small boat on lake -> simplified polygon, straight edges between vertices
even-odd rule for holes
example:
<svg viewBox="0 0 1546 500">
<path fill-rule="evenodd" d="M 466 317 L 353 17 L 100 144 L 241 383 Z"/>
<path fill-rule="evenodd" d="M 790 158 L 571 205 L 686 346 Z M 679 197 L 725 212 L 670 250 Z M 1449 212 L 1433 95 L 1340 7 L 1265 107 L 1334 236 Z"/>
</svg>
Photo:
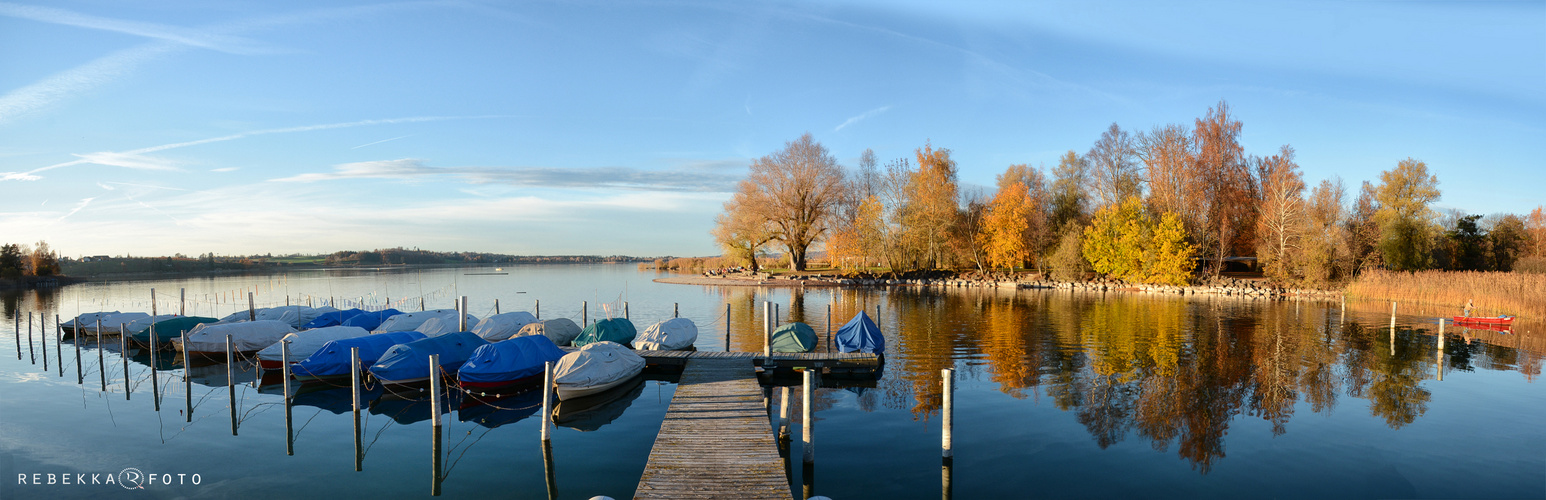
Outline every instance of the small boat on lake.
<svg viewBox="0 0 1546 500">
<path fill-rule="evenodd" d="M 688 318 L 672 318 L 652 325 L 633 340 L 633 348 L 644 350 L 687 350 L 693 346 L 698 336 L 698 327 Z"/>
<path fill-rule="evenodd" d="M 865 311 L 861 311 L 847 323 L 840 328 L 833 339 L 839 352 L 848 353 L 857 352 L 861 353 L 884 354 L 885 346 L 885 340 L 878 325 L 868 317 Z"/>
<path fill-rule="evenodd" d="M 278 370 L 282 368 L 283 351 L 282 342 L 289 341 L 289 362 L 295 363 L 307 358 L 331 341 L 370 335 L 364 328 L 344 326 L 330 326 L 289 333 L 276 342 L 258 351 L 257 356 L 262 367 L 266 370 Z"/>
<path fill-rule="evenodd" d="M 584 327 L 583 331 L 571 341 L 571 345 L 579 347 L 598 342 L 610 342 L 629 347 L 637 333 L 635 326 L 626 318 L 612 318 L 601 320 Z"/>
<path fill-rule="evenodd" d="M 122 314 L 120 311 L 106 311 L 102 312 L 83 313 L 59 326 L 67 332 L 73 335 L 78 331 L 83 331 L 87 328 L 93 328 L 96 321 L 107 318 L 113 315 Z"/>
<path fill-rule="evenodd" d="M 558 346 L 569 346 L 575 338 L 581 334 L 582 330 L 578 325 L 568 318 L 555 318 L 557 319 L 544 320 L 524 325 L 515 336 L 523 336 L 538 335 L 546 337 Z"/>
<path fill-rule="evenodd" d="M 469 393 L 500 393 L 511 392 L 519 386 L 540 386 L 545 363 L 560 361 L 566 354 L 544 336 L 534 335 L 513 338 L 478 347 L 471 357 L 463 364 L 458 372 L 458 380 Z"/>
<path fill-rule="evenodd" d="M 480 347 L 490 345 L 487 341 L 470 332 L 457 332 L 417 340 L 392 346 L 369 369 L 370 373 L 385 384 L 400 386 L 428 381 L 430 377 L 445 375 L 455 376 L 458 370 L 473 354 Z M 429 355 L 439 355 L 441 373 L 431 373 Z"/>
<path fill-rule="evenodd" d="M 787 353 L 806 353 L 813 352 L 816 346 L 817 339 L 814 330 L 809 326 L 800 322 L 792 322 L 779 327 L 771 334 L 770 343 L 772 352 Z"/>
<path fill-rule="evenodd" d="M 218 360 L 224 360 L 228 337 L 232 351 L 239 353 L 249 353 L 259 351 L 277 342 L 288 334 L 296 331 L 288 322 L 277 320 L 261 320 L 235 323 L 216 323 L 200 324 L 189 330 L 185 336 L 171 339 L 175 349 L 190 355 L 199 354 Z"/>
<path fill-rule="evenodd" d="M 338 310 L 322 313 L 312 320 L 302 325 L 302 329 L 314 329 L 341 325 L 345 321 L 366 312 L 357 308 L 352 308 L 345 310 Z"/>
<path fill-rule="evenodd" d="M 491 342 L 498 342 L 512 337 L 519 333 L 524 326 L 538 321 L 532 314 L 522 311 L 514 311 L 490 316 L 478 322 L 470 331 Z"/>
<path fill-rule="evenodd" d="M 567 354 L 561 358 L 555 367 L 553 380 L 559 400 L 568 400 L 602 392 L 628 381 L 641 373 L 645 365 L 645 359 L 622 345 L 607 340 L 584 345 L 580 350 Z"/>
<path fill-rule="evenodd" d="M 1478 325 L 1502 327 L 1506 327 L 1511 326 L 1514 321 L 1515 317 L 1511 316 L 1485 317 L 1477 317 L 1455 316 L 1452 322 L 1457 325 Z"/>
<path fill-rule="evenodd" d="M 459 320 L 456 309 L 437 309 L 396 315 L 386 319 L 378 326 L 371 331 L 375 333 L 381 333 L 397 331 L 418 331 L 429 336 L 436 336 L 419 328 L 432 319 L 440 319 L 440 325 L 451 325 L 453 331 Z M 466 320 L 468 325 L 474 325 L 478 322 L 478 318 L 468 314 Z M 444 332 L 436 331 L 437 335 Z"/>
<path fill-rule="evenodd" d="M 367 367 L 375 363 L 387 351 L 394 346 L 425 338 L 424 334 L 417 332 L 392 332 L 388 333 L 368 335 L 331 341 L 325 344 L 305 360 L 293 365 L 292 374 L 298 380 L 316 380 L 351 376 L 351 348 L 359 347 L 359 359 L 363 367 Z"/>
<path fill-rule="evenodd" d="M 392 317 L 403 314 L 401 311 L 394 309 L 384 309 L 386 310 L 365 312 L 346 319 L 340 324 L 343 326 L 353 326 L 363 328 L 368 331 L 373 331 L 379 327 L 385 321 Z"/>
<path fill-rule="evenodd" d="M 167 345 L 174 339 L 179 338 L 185 333 L 202 324 L 219 322 L 217 318 L 190 316 L 174 316 L 153 322 L 132 334 L 131 341 L 138 345 L 156 348 Z M 152 331 L 154 335 L 154 341 L 152 341 Z"/>
</svg>

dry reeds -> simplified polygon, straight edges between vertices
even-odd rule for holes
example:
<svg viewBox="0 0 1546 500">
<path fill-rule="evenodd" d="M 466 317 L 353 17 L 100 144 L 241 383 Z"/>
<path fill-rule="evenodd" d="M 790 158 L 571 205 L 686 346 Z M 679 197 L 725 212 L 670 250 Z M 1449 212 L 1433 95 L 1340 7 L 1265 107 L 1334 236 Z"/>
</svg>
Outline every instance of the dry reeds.
<svg viewBox="0 0 1546 500">
<path fill-rule="evenodd" d="M 1538 318 L 1546 316 L 1546 275 L 1509 272 L 1429 271 L 1408 273 L 1379 270 L 1364 271 L 1347 289 L 1348 295 L 1355 298 L 1372 299 L 1384 299 L 1457 308 L 1457 313 L 1470 299 L 1476 308 L 1476 315 L 1484 316 L 1506 314 Z"/>
</svg>

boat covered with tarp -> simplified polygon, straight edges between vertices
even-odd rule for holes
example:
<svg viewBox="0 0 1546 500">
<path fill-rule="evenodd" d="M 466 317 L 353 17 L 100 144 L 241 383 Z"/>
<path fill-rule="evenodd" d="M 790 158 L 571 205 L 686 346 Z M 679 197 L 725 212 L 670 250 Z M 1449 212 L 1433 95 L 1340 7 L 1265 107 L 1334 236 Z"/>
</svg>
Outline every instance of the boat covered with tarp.
<svg viewBox="0 0 1546 500">
<path fill-rule="evenodd" d="M 555 367 L 553 381 L 558 396 L 562 401 L 601 392 L 626 382 L 642 372 L 645 365 L 645 359 L 623 345 L 608 341 L 601 341 L 584 345 L 580 350 L 566 354 L 559 361 Z"/>
<path fill-rule="evenodd" d="M 792 322 L 779 327 L 771 334 L 770 343 L 772 352 L 789 353 L 808 353 L 814 351 L 817 340 L 814 330 L 809 326 L 800 322 Z"/>
<path fill-rule="evenodd" d="M 656 323 L 647 328 L 633 340 L 633 348 L 643 350 L 683 350 L 692 347 L 698 336 L 698 328 L 690 319 L 677 317 Z"/>
<path fill-rule="evenodd" d="M 175 316 L 151 323 L 140 330 L 134 332 L 131 337 L 132 341 L 140 345 L 151 345 L 152 339 L 152 330 L 154 330 L 155 344 L 159 346 L 167 343 L 200 325 L 208 323 L 217 323 L 218 319 L 209 317 L 187 316 Z"/>
<path fill-rule="evenodd" d="M 378 311 L 367 311 L 344 320 L 341 324 L 343 326 L 353 326 L 363 328 L 369 331 L 374 331 L 382 323 L 388 319 L 397 315 L 404 314 L 401 311 L 391 308 Z"/>
<path fill-rule="evenodd" d="M 497 342 L 513 337 L 527 325 L 538 321 L 531 313 L 520 311 L 498 314 L 487 317 L 478 322 L 470 331 L 491 342 Z"/>
<path fill-rule="evenodd" d="M 567 355 L 545 336 L 534 335 L 508 339 L 478 347 L 471 357 L 460 367 L 458 378 L 465 388 L 490 388 L 541 381 L 545 363 L 558 361 Z"/>
<path fill-rule="evenodd" d="M 340 326 L 330 326 L 289 333 L 274 343 L 258 351 L 257 356 L 264 369 L 274 370 L 282 368 L 283 354 L 283 341 L 289 341 L 289 361 L 293 363 L 309 357 L 327 343 L 331 341 L 370 335 L 368 331 L 358 327 Z"/>
<path fill-rule="evenodd" d="M 77 331 L 77 327 L 85 328 L 90 327 L 94 328 L 97 320 L 103 319 L 121 313 L 120 311 L 104 311 L 100 312 L 83 313 L 60 325 L 65 330 L 73 334 Z"/>
<path fill-rule="evenodd" d="M 95 319 L 82 327 L 81 331 L 88 334 L 92 334 L 117 335 L 120 331 L 129 332 L 129 325 L 139 320 L 152 317 L 146 312 L 126 312 L 124 313 L 108 314 L 100 318 L 100 333 L 97 329 L 99 324 Z"/>
<path fill-rule="evenodd" d="M 612 342 L 624 346 L 629 346 L 635 338 L 637 331 L 633 324 L 627 318 L 611 318 L 598 321 L 585 327 L 579 335 L 571 341 L 571 345 L 579 347 L 598 342 Z"/>
<path fill-rule="evenodd" d="M 300 327 L 303 329 L 314 329 L 341 325 L 346 320 L 365 312 L 357 308 L 342 310 L 336 310 L 319 314 L 313 319 L 305 323 Z"/>
<path fill-rule="evenodd" d="M 445 318 L 441 321 L 448 321 L 450 325 L 457 325 L 458 318 L 456 309 L 438 309 L 408 313 L 396 315 L 386 319 L 377 327 L 373 329 L 373 333 L 382 333 L 394 331 L 419 331 L 423 333 L 420 328 L 427 321 L 437 318 Z M 467 325 L 476 325 L 477 318 L 467 314 Z"/>
<path fill-rule="evenodd" d="M 608 390 L 582 397 L 561 400 L 553 408 L 553 424 L 585 432 L 596 431 L 620 418 L 626 411 L 643 393 L 645 377 L 635 376 Z"/>
<path fill-rule="evenodd" d="M 252 352 L 261 350 L 277 342 L 286 335 L 296 331 L 290 324 L 279 320 L 261 320 L 236 323 L 210 323 L 198 325 L 188 331 L 185 337 L 173 339 L 173 344 L 178 350 L 190 353 L 223 354 L 226 350 L 228 335 L 231 349 L 236 352 Z"/>
<path fill-rule="evenodd" d="M 834 342 L 840 352 L 847 353 L 856 352 L 860 353 L 883 354 L 885 349 L 885 340 L 878 325 L 868 317 L 865 311 L 861 311 L 839 329 L 834 338 Z"/>
<path fill-rule="evenodd" d="M 473 354 L 478 348 L 489 344 L 487 341 L 470 332 L 456 332 L 396 345 L 387 350 L 369 369 L 372 375 L 383 382 L 391 384 L 406 384 L 428 380 L 432 375 L 429 360 L 429 355 L 439 355 L 440 368 L 443 373 L 454 376 L 458 370 Z"/>
<path fill-rule="evenodd" d="M 359 347 L 359 356 L 362 367 L 374 364 L 384 353 L 397 344 L 402 344 L 425 338 L 421 332 L 394 332 L 329 341 L 307 358 L 293 365 L 292 372 L 296 378 L 301 380 L 345 376 L 350 376 L 351 348 Z"/>
<path fill-rule="evenodd" d="M 582 329 L 574 322 L 567 318 L 556 318 L 548 320 L 543 320 L 525 325 L 515 336 L 541 335 L 546 337 L 559 346 L 570 346 L 573 340 L 582 333 Z"/>
</svg>

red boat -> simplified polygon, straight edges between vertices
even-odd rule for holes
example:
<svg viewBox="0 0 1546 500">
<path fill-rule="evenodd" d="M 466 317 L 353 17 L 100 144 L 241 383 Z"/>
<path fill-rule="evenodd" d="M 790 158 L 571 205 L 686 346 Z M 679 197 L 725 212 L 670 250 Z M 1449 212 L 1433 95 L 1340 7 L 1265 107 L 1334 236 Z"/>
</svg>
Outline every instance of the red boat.
<svg viewBox="0 0 1546 500">
<path fill-rule="evenodd" d="M 1490 317 L 1473 317 L 1457 316 L 1453 318 L 1453 323 L 1457 325 L 1473 325 L 1496 326 L 1506 327 L 1511 326 L 1515 318 L 1510 316 Z"/>
</svg>

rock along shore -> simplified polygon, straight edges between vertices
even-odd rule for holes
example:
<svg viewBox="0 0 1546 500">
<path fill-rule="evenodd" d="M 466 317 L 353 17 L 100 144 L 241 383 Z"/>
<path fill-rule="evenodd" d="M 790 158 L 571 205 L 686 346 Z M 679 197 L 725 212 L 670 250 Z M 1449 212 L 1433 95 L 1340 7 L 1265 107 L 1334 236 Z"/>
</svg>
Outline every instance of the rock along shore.
<svg viewBox="0 0 1546 500">
<path fill-rule="evenodd" d="M 680 276 L 654 279 L 659 283 L 724 286 L 801 287 L 876 287 L 907 286 L 953 288 L 1062 289 L 1070 290 L 1127 292 L 1184 295 L 1216 295 L 1266 299 L 1305 298 L 1335 298 L 1344 295 L 1342 290 L 1321 290 L 1278 287 L 1262 281 L 1221 277 L 1204 284 L 1185 286 L 1138 284 L 1102 279 L 1077 282 L 1067 282 L 1030 278 L 1011 279 L 1000 277 L 977 276 L 934 278 L 856 278 L 833 275 L 812 275 L 786 278 L 772 276 L 764 273 L 759 275 L 693 276 Z"/>
</svg>

